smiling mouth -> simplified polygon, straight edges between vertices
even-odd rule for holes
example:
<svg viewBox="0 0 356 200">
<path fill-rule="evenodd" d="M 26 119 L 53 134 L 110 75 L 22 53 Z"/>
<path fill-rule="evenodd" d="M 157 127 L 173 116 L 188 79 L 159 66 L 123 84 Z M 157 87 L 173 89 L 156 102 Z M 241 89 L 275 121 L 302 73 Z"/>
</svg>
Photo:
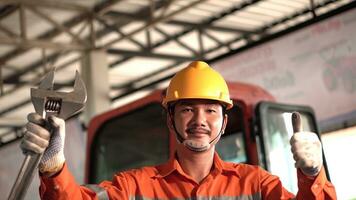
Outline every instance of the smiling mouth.
<svg viewBox="0 0 356 200">
<path fill-rule="evenodd" d="M 194 138 L 196 139 L 203 138 L 210 134 L 210 131 L 209 131 L 205 129 L 189 129 L 187 130 L 188 136 L 189 138 L 194 139 Z"/>
<path fill-rule="evenodd" d="M 186 132 L 191 135 L 200 134 L 209 134 L 210 132 L 209 130 L 198 128 L 190 128 L 192 129 L 188 129 Z"/>
</svg>

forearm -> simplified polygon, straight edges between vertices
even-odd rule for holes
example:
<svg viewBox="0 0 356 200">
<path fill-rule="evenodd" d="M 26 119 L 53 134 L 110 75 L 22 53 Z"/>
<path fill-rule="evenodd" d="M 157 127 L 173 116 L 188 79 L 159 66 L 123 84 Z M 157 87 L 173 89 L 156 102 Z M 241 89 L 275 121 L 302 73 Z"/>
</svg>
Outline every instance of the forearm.
<svg viewBox="0 0 356 200">
<path fill-rule="evenodd" d="M 40 196 L 42 200 L 50 200 L 73 199 L 84 200 L 95 199 L 96 194 L 87 188 L 84 187 L 77 184 L 74 178 L 70 172 L 65 163 L 62 169 L 58 172 L 54 174 L 41 174 Z"/>
<path fill-rule="evenodd" d="M 334 186 L 328 181 L 326 177 L 324 168 L 323 167 L 319 174 L 315 177 L 309 177 L 305 175 L 299 170 L 298 171 L 298 192 L 296 198 L 298 200 L 306 199 L 315 200 L 337 200 L 336 193 Z"/>
</svg>

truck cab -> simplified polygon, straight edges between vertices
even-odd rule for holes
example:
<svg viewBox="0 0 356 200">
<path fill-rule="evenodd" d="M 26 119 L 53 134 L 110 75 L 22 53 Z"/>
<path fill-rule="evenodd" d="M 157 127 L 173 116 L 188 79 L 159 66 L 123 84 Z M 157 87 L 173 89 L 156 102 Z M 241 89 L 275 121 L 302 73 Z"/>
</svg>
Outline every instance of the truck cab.
<svg viewBox="0 0 356 200">
<path fill-rule="evenodd" d="M 284 186 L 292 192 L 297 192 L 297 180 L 293 157 L 290 151 L 289 140 L 293 133 L 291 118 L 291 113 L 296 110 L 301 114 L 302 122 L 305 131 L 311 131 L 316 133 L 320 136 L 313 110 L 309 106 L 291 105 L 277 103 L 273 96 L 263 89 L 254 85 L 236 82 L 228 82 L 230 97 L 233 101 L 234 107 L 228 111 L 228 122 L 225 132 L 216 146 L 216 150 L 222 159 L 231 162 L 258 165 L 274 174 L 279 176 Z M 113 175 L 117 172 L 149 165 L 156 165 L 164 162 L 174 155 L 175 149 L 174 144 L 176 139 L 174 133 L 170 133 L 166 124 L 166 113 L 161 103 L 164 93 L 164 89 L 158 89 L 150 94 L 131 103 L 109 111 L 94 117 L 89 124 L 88 131 L 86 166 L 86 183 L 98 183 L 104 180 L 111 180 Z"/>
</svg>

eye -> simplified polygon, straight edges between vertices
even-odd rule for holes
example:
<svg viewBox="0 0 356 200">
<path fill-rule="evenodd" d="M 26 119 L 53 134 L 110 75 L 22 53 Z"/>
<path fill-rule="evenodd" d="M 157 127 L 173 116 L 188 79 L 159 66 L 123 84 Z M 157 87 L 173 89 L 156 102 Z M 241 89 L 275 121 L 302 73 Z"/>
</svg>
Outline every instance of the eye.
<svg viewBox="0 0 356 200">
<path fill-rule="evenodd" d="M 183 108 L 181 111 L 184 113 L 188 112 L 192 112 L 194 110 L 191 108 Z"/>
<path fill-rule="evenodd" d="M 207 109 L 207 112 L 210 113 L 216 113 L 216 110 L 214 109 Z"/>
</svg>

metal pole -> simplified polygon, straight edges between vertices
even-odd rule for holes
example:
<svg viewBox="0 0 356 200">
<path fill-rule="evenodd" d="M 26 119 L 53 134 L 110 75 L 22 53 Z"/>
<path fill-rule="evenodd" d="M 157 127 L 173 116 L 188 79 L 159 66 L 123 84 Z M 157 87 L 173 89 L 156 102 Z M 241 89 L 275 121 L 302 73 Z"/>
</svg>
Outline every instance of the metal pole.
<svg viewBox="0 0 356 200">
<path fill-rule="evenodd" d="M 310 8 L 313 18 L 316 18 L 317 16 L 315 10 L 315 4 L 314 0 L 310 0 Z"/>
<path fill-rule="evenodd" d="M 0 95 L 1 97 L 4 93 L 3 79 L 2 72 L 3 67 L 4 66 L 0 65 Z"/>
</svg>

